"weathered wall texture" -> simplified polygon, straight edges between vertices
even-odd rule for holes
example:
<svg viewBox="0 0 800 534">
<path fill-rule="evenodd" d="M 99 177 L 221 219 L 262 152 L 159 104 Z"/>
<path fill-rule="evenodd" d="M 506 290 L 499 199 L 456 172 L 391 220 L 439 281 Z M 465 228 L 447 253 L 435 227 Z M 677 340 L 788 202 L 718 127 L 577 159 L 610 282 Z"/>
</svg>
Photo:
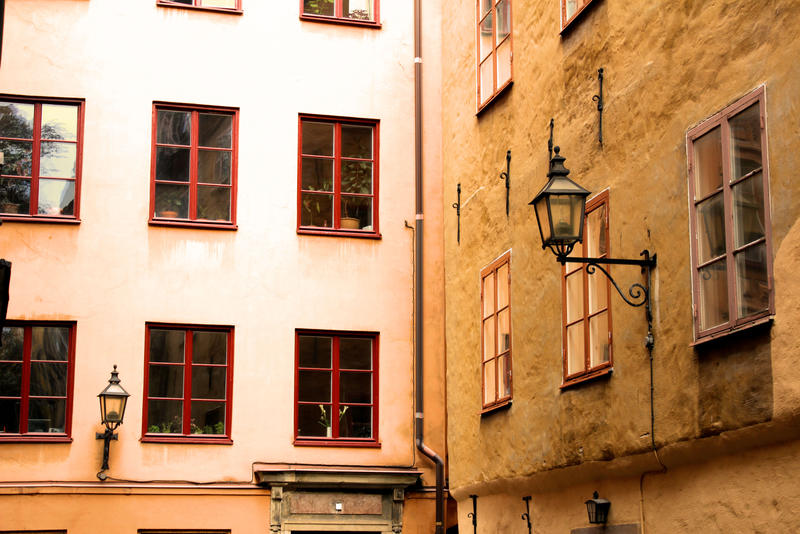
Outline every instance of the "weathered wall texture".
<svg viewBox="0 0 800 534">
<path fill-rule="evenodd" d="M 559 2 L 550 0 L 513 3 L 514 85 L 479 115 L 475 115 L 475 1 L 463 0 L 450 4 L 443 46 L 444 187 L 450 479 L 464 529 L 469 493 L 483 495 L 486 508 L 493 509 L 489 499 L 508 499 L 509 530 L 493 521 L 482 522 L 478 532 L 523 532 L 520 496 L 552 489 L 554 502 L 569 495 L 572 520 L 538 530 L 555 533 L 587 525 L 582 502 L 591 495 L 592 480 L 635 475 L 658 466 L 650 450 L 650 384 L 644 311 L 627 306 L 612 292 L 614 372 L 611 377 L 561 391 L 561 269 L 550 252 L 541 250 L 535 215 L 528 203 L 546 182 L 549 118 L 555 117 L 555 145 L 560 145 L 572 178 L 592 192 L 610 191 L 610 255 L 633 258 L 646 248 L 659 254 L 654 277 L 655 439 L 667 466 L 700 461 L 767 442 L 796 439 L 800 402 L 797 365 L 798 341 L 790 330 L 800 317 L 796 276 L 800 190 L 795 179 L 800 169 L 799 43 L 800 25 L 796 1 L 624 2 L 596 0 L 568 30 L 559 35 Z M 693 337 L 686 140 L 687 130 L 764 83 L 766 96 L 776 310 L 773 323 L 712 344 L 691 348 Z M 514 403 L 508 410 L 481 417 L 479 270 L 510 248 Z M 614 518 L 620 523 L 638 521 L 638 488 L 619 483 L 620 497 L 631 512 Z M 597 141 L 597 68 L 604 68 L 603 146 Z M 505 187 L 498 174 L 505 168 L 505 150 L 512 152 L 510 217 L 505 215 Z M 643 280 L 637 268 L 614 267 L 612 271 L 623 288 Z M 664 487 L 661 502 L 679 514 L 674 495 L 683 478 Z M 456 243 L 455 184 L 462 186 L 461 243 Z M 774 456 L 775 469 L 796 467 L 796 455 Z M 697 475 L 714 488 L 710 466 Z M 724 530 L 728 522 L 710 523 L 709 531 Z M 730 494 L 743 507 L 744 492 Z M 699 482 L 691 491 L 707 491 Z"/>
</svg>

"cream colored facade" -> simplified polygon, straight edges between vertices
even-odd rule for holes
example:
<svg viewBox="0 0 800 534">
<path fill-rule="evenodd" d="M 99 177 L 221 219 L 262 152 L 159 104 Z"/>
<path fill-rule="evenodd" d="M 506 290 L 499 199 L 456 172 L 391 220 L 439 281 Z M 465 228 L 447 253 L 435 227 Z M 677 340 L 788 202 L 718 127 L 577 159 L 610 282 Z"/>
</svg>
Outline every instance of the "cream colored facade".
<svg viewBox="0 0 800 534">
<path fill-rule="evenodd" d="M 426 62 L 424 128 L 429 149 L 424 153 L 425 199 L 432 209 L 425 227 L 424 317 L 414 317 L 414 176 L 414 91 L 413 4 L 382 1 L 378 29 L 299 20 L 298 3 L 243 0 L 242 15 L 159 6 L 151 2 L 10 0 L 6 1 L 0 94 L 85 99 L 80 225 L 5 222 L 0 229 L 1 255 L 13 263 L 8 320 L 75 321 L 76 347 L 71 443 L 3 443 L 0 435 L 0 530 L 65 530 L 71 534 L 136 533 L 138 529 L 225 529 L 232 533 L 289 532 L 289 522 L 275 524 L 270 485 L 259 473 L 278 469 L 284 476 L 301 466 L 312 466 L 324 477 L 351 468 L 400 472 L 383 482 L 379 512 L 342 516 L 325 504 L 294 530 L 390 532 L 401 524 L 404 532 L 433 532 L 433 465 L 416 451 L 414 440 L 414 320 L 425 322 L 426 442 L 444 457 L 443 303 L 441 219 L 438 37 L 441 20 L 435 4 L 426 5 L 424 22 Z M 148 226 L 153 102 L 158 101 L 239 108 L 237 231 Z M 234 326 L 232 446 L 141 442 L 145 327 L 147 322 Z M 298 122 L 300 112 L 380 120 L 380 239 L 307 236 L 296 234 Z M 294 334 L 296 328 L 379 332 L 379 448 L 293 446 Z M 132 394 L 118 440 L 111 443 L 109 481 L 97 481 L 102 453 L 97 395 L 106 384 L 112 364 L 117 364 L 123 386 Z M 357 481 L 344 492 L 376 493 L 369 483 Z M 336 480 L 327 480 L 318 491 L 328 496 Z"/>
<path fill-rule="evenodd" d="M 530 496 L 533 533 L 588 533 L 602 530 L 589 524 L 585 504 L 595 490 L 612 503 L 605 533 L 798 532 L 796 477 L 800 466 L 800 382 L 795 324 L 800 316 L 796 270 L 800 255 L 798 127 L 800 86 L 797 1 L 649 2 L 594 1 L 561 33 L 559 0 L 513 1 L 513 84 L 477 115 L 476 97 L 476 0 L 450 4 L 443 32 L 443 127 L 448 415 L 451 495 L 457 500 L 460 532 L 473 532 L 471 495 L 477 496 L 477 533 L 528 533 L 523 497 Z M 761 86 L 765 94 L 775 312 L 768 323 L 712 342 L 694 346 L 687 143 L 687 131 Z M 644 248 L 658 255 L 654 276 L 653 426 L 645 312 L 624 304 L 612 288 L 613 374 L 562 390 L 562 271 L 551 252 L 543 250 L 530 201 L 546 183 L 550 117 L 555 119 L 555 140 L 575 181 L 594 193 L 609 190 L 610 257 L 637 258 Z M 511 249 L 511 310 L 513 398 L 508 409 L 481 415 L 481 269 Z M 615 266 L 610 270 L 623 289 L 645 281 L 638 268 Z M 597 69 L 604 68 L 603 144 L 598 143 Z M 504 181 L 506 150 L 511 150 L 510 214 L 506 217 Z M 457 243 L 456 190 L 461 186 L 460 239 Z"/>
</svg>

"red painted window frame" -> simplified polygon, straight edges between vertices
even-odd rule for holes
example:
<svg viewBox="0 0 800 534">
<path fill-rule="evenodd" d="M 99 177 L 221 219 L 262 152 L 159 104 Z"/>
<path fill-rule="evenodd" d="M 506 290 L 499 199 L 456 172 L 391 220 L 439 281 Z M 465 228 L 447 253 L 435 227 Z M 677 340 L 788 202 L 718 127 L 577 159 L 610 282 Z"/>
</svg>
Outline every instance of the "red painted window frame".
<svg viewBox="0 0 800 534">
<path fill-rule="evenodd" d="M 510 13 L 509 20 L 509 33 L 501 43 L 496 43 L 497 23 L 496 6 L 499 0 L 491 0 L 492 6 L 490 10 L 485 16 L 481 17 L 481 0 L 476 0 L 476 91 L 477 113 L 478 115 L 491 104 L 500 95 L 508 88 L 513 85 L 514 79 L 513 28 L 513 12 L 514 4 L 513 0 L 508 0 Z M 511 44 L 511 62 L 510 67 L 511 73 L 509 79 L 500 86 L 497 86 L 497 48 L 508 40 Z M 481 22 L 488 16 L 492 16 L 492 51 L 482 63 L 480 55 L 480 42 Z M 484 102 L 481 102 L 481 64 L 486 61 L 493 61 L 493 91 Z"/>
<path fill-rule="evenodd" d="M 37 442 L 64 443 L 72 442 L 71 434 L 72 426 L 72 407 L 74 395 L 74 382 L 76 334 L 76 323 L 72 321 L 23 321 L 7 320 L 4 327 L 24 327 L 22 371 L 22 387 L 20 399 L 21 410 L 20 417 L 20 433 L 10 434 L 0 433 L 0 442 Z M 66 396 L 65 433 L 27 433 L 28 419 L 28 404 L 30 388 L 31 346 L 31 327 L 57 327 L 69 329 L 69 341 L 67 367 L 67 389 Z"/>
<path fill-rule="evenodd" d="M 701 123 L 687 132 L 688 185 L 691 243 L 693 316 L 694 322 L 694 345 L 713 340 L 770 320 L 775 313 L 775 298 L 773 268 L 771 212 L 769 182 L 769 157 L 766 128 L 766 101 L 765 86 L 762 85 Z M 762 240 L 757 240 L 737 248 L 732 243 L 733 229 L 732 186 L 742 182 L 752 176 L 752 172 L 739 178 L 732 184 L 730 178 L 730 119 L 754 104 L 759 106 L 760 125 L 761 129 L 762 179 L 764 202 L 764 216 L 765 234 L 763 240 L 765 247 L 769 300 L 767 309 L 741 318 L 736 318 L 737 296 L 735 266 L 735 254 L 752 247 Z M 727 282 L 729 321 L 705 330 L 700 330 L 700 292 L 699 269 L 719 260 L 715 257 L 699 266 L 697 215 L 697 205 L 720 191 L 716 191 L 695 202 L 695 176 L 694 141 L 718 126 L 721 128 L 722 162 L 723 169 L 722 192 L 724 199 L 724 218 L 726 237 L 725 261 L 727 270 Z"/>
<path fill-rule="evenodd" d="M 0 213 L 0 220 L 5 221 L 58 223 L 76 224 L 80 222 L 80 201 L 83 154 L 85 103 L 84 99 L 52 97 L 27 96 L 4 94 L 0 94 L 0 100 L 10 102 L 29 104 L 34 104 L 33 146 L 31 168 L 31 187 L 29 213 L 23 214 Z M 76 154 L 74 215 L 56 215 L 32 213 L 38 210 L 39 169 L 40 164 L 41 126 L 42 104 L 73 105 L 78 107 L 76 146 Z M 11 175 L 2 175 L 4 177 L 15 178 Z M 53 178 L 45 177 L 45 179 L 60 179 L 62 178 Z M 73 179 L 62 179 L 70 182 Z"/>
<path fill-rule="evenodd" d="M 193 0 L 193 4 L 189 5 L 168 0 L 156 0 L 156 6 L 192 9 L 197 10 L 241 15 L 243 14 L 242 7 L 242 0 L 236 0 L 236 8 L 230 8 L 211 6 L 203 6 L 202 4 L 203 0 Z"/>
<path fill-rule="evenodd" d="M 343 16 L 343 10 L 342 0 L 334 0 L 334 7 L 336 14 L 335 16 L 329 16 L 314 14 L 310 14 L 304 13 L 304 0 L 299 0 L 299 7 L 300 19 L 306 21 L 319 22 L 366 27 L 377 29 L 381 28 L 380 19 L 380 0 L 373 0 L 374 4 L 374 20 L 364 20 L 347 18 Z"/>
<path fill-rule="evenodd" d="M 297 201 L 297 234 L 354 237 L 381 239 L 379 225 L 379 187 L 380 163 L 379 159 L 380 149 L 380 121 L 375 119 L 369 119 L 307 114 L 300 114 L 298 118 Z M 316 122 L 322 122 L 334 124 L 334 196 L 333 200 L 334 226 L 330 228 L 324 227 L 301 226 L 302 206 L 302 194 L 316 192 L 302 189 L 302 127 L 305 120 Z M 373 130 L 373 156 L 371 160 L 373 167 L 372 218 L 373 230 L 342 229 L 340 225 L 341 211 L 341 128 L 342 124 L 347 125 L 370 126 Z"/>
<path fill-rule="evenodd" d="M 355 331 L 341 331 L 306 329 L 295 329 L 295 360 L 294 365 L 295 373 L 293 433 L 293 445 L 298 446 L 362 447 L 375 448 L 380 448 L 379 427 L 379 333 L 375 332 Z M 302 336 L 332 337 L 332 354 L 331 371 L 332 375 L 331 402 L 331 413 L 338 413 L 339 405 L 339 375 L 341 371 L 339 364 L 339 341 L 340 337 L 357 338 L 367 338 L 372 340 L 373 351 L 372 358 L 372 379 L 373 395 L 372 400 L 373 434 L 371 438 L 341 438 L 335 437 L 338 432 L 338 418 L 332 417 L 331 426 L 334 437 L 329 438 L 325 437 L 298 436 L 299 408 L 300 404 L 304 404 L 299 401 L 299 373 L 301 369 L 299 363 L 299 338 Z M 309 402 L 305 404 L 321 404 L 317 402 Z"/>
<path fill-rule="evenodd" d="M 159 443 L 227 444 L 232 444 L 232 410 L 233 388 L 234 342 L 234 327 L 226 325 L 206 325 L 148 322 L 145 326 L 145 348 L 143 381 L 142 442 Z M 225 433 L 212 435 L 190 434 L 191 416 L 191 356 L 192 340 L 191 333 L 195 331 L 212 332 L 226 332 L 228 336 L 228 351 L 226 381 L 226 392 L 224 402 L 226 406 L 226 416 Z M 150 331 L 155 330 L 180 330 L 184 332 L 184 363 L 171 365 L 184 367 L 183 422 L 184 432 L 180 434 L 164 434 L 148 433 L 149 370 L 150 366 Z M 222 368 L 221 364 L 212 365 L 203 363 L 204 367 L 213 366 Z M 222 399 L 208 399 L 218 402 Z"/>
<path fill-rule="evenodd" d="M 560 4 L 561 22 L 561 31 L 562 33 L 570 27 L 581 15 L 595 0 L 583 0 L 583 5 L 579 7 L 571 17 L 567 18 L 566 9 L 566 4 L 567 0 L 559 0 Z"/>
<path fill-rule="evenodd" d="M 563 379 L 561 388 L 565 388 L 588 380 L 609 374 L 613 371 L 613 336 L 610 283 L 609 279 L 600 273 L 588 274 L 584 264 L 564 264 L 561 269 L 562 295 L 562 360 L 563 364 L 562 375 Z M 593 367 L 590 360 L 590 318 L 606 311 L 608 318 L 608 334 L 609 360 Z M 568 356 L 568 343 L 567 328 L 580 322 L 584 324 L 584 369 L 569 375 Z M 583 311 L 579 319 L 568 323 L 567 316 L 567 279 L 571 276 L 582 276 Z M 610 243 L 609 220 L 610 216 L 609 191 L 605 190 L 588 201 L 586 205 L 584 217 L 584 229 L 589 213 L 605 205 L 605 231 L 606 253 L 598 257 L 610 257 Z M 589 276 L 594 276 L 605 283 L 606 298 L 606 307 L 593 313 L 589 313 Z M 576 256 L 589 257 L 587 241 L 589 237 L 585 235 L 582 243 L 576 246 L 574 253 Z M 571 266 L 569 271 L 567 265 Z"/>
<path fill-rule="evenodd" d="M 232 107 L 174 103 L 157 101 L 153 103 L 152 120 L 150 195 L 149 218 L 149 224 L 153 226 L 161 226 L 218 229 L 223 230 L 236 230 L 236 204 L 238 185 L 238 132 L 239 108 Z M 231 192 L 230 221 L 216 221 L 193 218 L 192 213 L 196 213 L 198 178 L 198 115 L 205 112 L 232 115 L 231 176 Z M 191 112 L 189 201 L 189 218 L 170 218 L 155 216 L 155 199 L 157 140 L 157 122 L 159 110 Z M 225 184 L 210 184 L 221 188 Z M 181 184 L 186 182 L 173 182 Z"/>
<path fill-rule="evenodd" d="M 513 364 L 512 351 L 513 339 L 511 315 L 511 250 L 504 253 L 481 271 L 480 276 L 481 300 L 480 316 L 481 346 L 481 395 L 482 413 L 487 413 L 509 405 L 513 398 Z M 498 350 L 499 345 L 498 318 L 500 311 L 509 310 L 509 349 L 500 354 Z M 497 273 L 503 265 L 508 265 L 508 305 L 498 310 L 498 294 Z M 484 317 L 484 281 L 486 277 L 494 274 L 493 296 L 494 312 L 488 316 Z M 485 340 L 483 324 L 488 320 L 493 320 L 495 345 L 492 358 L 484 361 L 485 347 Z M 485 402 L 486 379 L 485 368 L 488 363 L 495 367 L 495 399 L 491 402 Z M 508 360 L 509 376 L 508 375 L 509 392 L 507 396 L 500 397 L 501 385 L 498 362 L 501 356 L 506 356 Z"/>
</svg>

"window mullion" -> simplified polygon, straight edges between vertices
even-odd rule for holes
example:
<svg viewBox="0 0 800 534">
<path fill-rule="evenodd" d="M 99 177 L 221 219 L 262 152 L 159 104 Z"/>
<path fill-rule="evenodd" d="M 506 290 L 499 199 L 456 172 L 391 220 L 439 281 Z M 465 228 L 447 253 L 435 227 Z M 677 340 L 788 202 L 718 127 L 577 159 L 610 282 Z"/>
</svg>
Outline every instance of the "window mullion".
<svg viewBox="0 0 800 534">
<path fill-rule="evenodd" d="M 583 292 L 582 297 L 583 303 L 582 321 L 583 325 L 584 347 L 584 371 L 588 371 L 591 367 L 590 346 L 590 324 L 589 301 L 588 296 L 589 288 L 588 279 L 589 275 L 585 265 L 581 265 L 582 272 Z M 587 235 L 581 246 L 582 253 L 584 257 L 588 257 L 588 240 L 591 238 Z M 584 213 L 584 219 L 583 224 L 585 230 L 588 217 Z"/>
<path fill-rule="evenodd" d="M 31 326 L 25 326 L 23 330 L 23 359 L 21 369 L 22 374 L 21 379 L 20 404 L 20 415 L 19 430 L 20 434 L 24 434 L 28 432 L 29 407 L 30 387 L 30 375 L 32 340 L 32 330 Z"/>
<path fill-rule="evenodd" d="M 334 181 L 333 186 L 334 190 L 333 207 L 334 221 L 333 221 L 335 229 L 341 228 L 341 155 L 341 123 L 336 121 L 334 131 Z"/>
<path fill-rule="evenodd" d="M 332 336 L 332 359 L 331 382 L 331 414 L 330 414 L 332 434 L 332 438 L 339 438 L 339 404 L 340 400 L 339 389 L 339 378 L 340 360 L 339 356 L 340 344 L 340 340 L 339 336 Z"/>
<path fill-rule="evenodd" d="M 191 389 L 192 361 L 193 347 L 192 348 L 193 338 L 191 329 L 184 331 L 184 371 L 184 398 L 183 413 L 184 417 L 183 424 L 183 434 L 188 435 L 191 433 L 191 400 L 192 396 Z"/>
<path fill-rule="evenodd" d="M 199 112 L 194 109 L 191 113 L 190 142 L 190 166 L 189 202 L 189 218 L 194 221 L 197 217 L 197 193 L 198 171 L 198 151 L 199 129 Z"/>
<path fill-rule="evenodd" d="M 31 178 L 29 200 L 29 215 L 36 215 L 38 211 L 39 181 L 41 146 L 41 134 L 42 104 L 37 102 L 34 106 L 34 115 L 32 153 L 31 172 Z"/>
<path fill-rule="evenodd" d="M 730 127 L 727 117 L 722 120 L 721 129 L 721 137 L 722 149 L 721 153 L 723 172 L 723 199 L 724 207 L 723 214 L 724 218 L 723 222 L 725 230 L 727 290 L 728 314 L 728 325 L 735 324 L 738 316 L 736 304 L 736 292 L 735 263 L 734 259 L 733 210 L 732 190 L 730 184 L 731 179 Z"/>
</svg>

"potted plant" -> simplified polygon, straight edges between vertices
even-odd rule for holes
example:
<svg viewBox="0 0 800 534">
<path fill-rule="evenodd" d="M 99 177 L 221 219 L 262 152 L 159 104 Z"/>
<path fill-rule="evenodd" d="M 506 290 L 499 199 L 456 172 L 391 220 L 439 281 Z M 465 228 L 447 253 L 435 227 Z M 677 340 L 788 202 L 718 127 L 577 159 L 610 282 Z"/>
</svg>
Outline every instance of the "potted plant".
<svg viewBox="0 0 800 534">
<path fill-rule="evenodd" d="M 12 214 L 17 214 L 22 204 L 29 198 L 30 192 L 30 185 L 28 181 L 24 180 L 3 180 L 0 186 L 0 212 Z"/>
<path fill-rule="evenodd" d="M 350 161 L 346 163 L 348 171 L 347 178 L 342 177 L 342 190 L 351 193 L 368 194 L 371 192 L 372 182 L 371 162 L 363 161 Z M 342 214 L 340 218 L 340 224 L 341 228 L 350 229 L 362 229 L 361 219 L 357 217 L 358 204 L 357 199 L 362 197 L 355 197 L 342 193 Z"/>
</svg>

